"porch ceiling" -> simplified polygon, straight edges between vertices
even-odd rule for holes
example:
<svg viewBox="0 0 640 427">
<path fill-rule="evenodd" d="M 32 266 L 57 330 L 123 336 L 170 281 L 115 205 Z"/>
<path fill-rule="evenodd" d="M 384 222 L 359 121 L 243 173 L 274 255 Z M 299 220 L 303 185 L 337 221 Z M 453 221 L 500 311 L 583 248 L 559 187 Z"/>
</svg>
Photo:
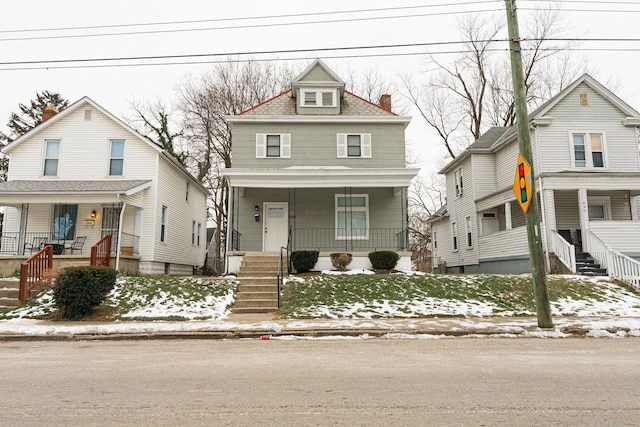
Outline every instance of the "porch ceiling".
<svg viewBox="0 0 640 427">
<path fill-rule="evenodd" d="M 231 187 L 269 188 L 342 188 L 346 186 L 351 187 L 404 187 L 409 186 L 411 180 L 420 170 L 416 168 L 390 168 L 386 169 L 374 168 L 364 168 L 320 167 L 315 168 L 252 169 L 234 168 L 223 170 L 223 175 L 228 177 Z"/>
</svg>

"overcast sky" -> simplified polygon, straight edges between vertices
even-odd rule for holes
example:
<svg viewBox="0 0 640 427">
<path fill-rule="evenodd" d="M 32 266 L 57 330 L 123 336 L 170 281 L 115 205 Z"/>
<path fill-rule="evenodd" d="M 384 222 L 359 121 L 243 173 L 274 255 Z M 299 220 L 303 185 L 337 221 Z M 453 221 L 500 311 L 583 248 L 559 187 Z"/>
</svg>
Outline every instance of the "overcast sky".
<svg viewBox="0 0 640 427">
<path fill-rule="evenodd" d="M 224 59 L 227 55 L 248 53 L 257 58 L 302 58 L 291 64 L 301 69 L 316 57 L 320 57 L 341 76 L 345 77 L 348 70 L 358 72 L 373 69 L 392 80 L 405 71 L 423 76 L 427 68 L 422 56 L 386 56 L 359 58 L 354 56 L 376 53 L 393 54 L 453 49 L 432 46 L 391 48 L 374 50 L 340 50 L 313 52 L 308 50 L 317 49 L 443 42 L 459 40 L 455 24 L 462 10 L 505 17 L 504 1 L 408 0 L 327 0 L 316 2 L 274 0 L 270 1 L 152 0 L 114 0 L 107 2 L 68 0 L 24 0 L 3 2 L 0 17 L 0 128 L 4 131 L 10 113 L 16 110 L 19 102 L 28 102 L 39 90 L 57 91 L 72 102 L 86 95 L 120 118 L 127 113 L 130 100 L 171 99 L 175 85 L 188 73 L 198 74 L 210 67 L 211 61 Z M 566 11 L 567 32 L 577 38 L 638 38 L 637 24 L 640 13 L 640 2 L 582 1 L 559 2 Z M 640 51 L 612 51 L 613 48 L 640 48 L 640 42 L 588 42 L 581 47 L 608 49 L 575 52 L 588 62 L 596 78 L 604 83 L 614 80 L 620 82 L 616 92 L 634 108 L 640 109 L 640 86 L 637 69 L 640 64 Z M 426 165 L 433 154 L 442 157 L 442 151 L 435 136 L 415 114 L 407 133 L 408 141 L 413 150 L 421 153 Z M 179 58 L 82 63 L 8 64 L 14 62 L 107 58 L 123 58 L 199 54 L 222 54 L 217 57 Z M 525 9 L 552 2 L 520 1 L 519 20 L 522 29 L 529 12 Z M 103 26 L 78 30 L 18 31 Z M 105 34 L 128 33 L 119 35 L 79 37 L 84 34 Z M 165 33 L 131 34 L 158 30 L 173 30 Z M 438 58 L 444 62 L 454 59 L 452 55 L 442 55 Z M 150 65 L 161 62 L 181 63 L 176 65 Z M 127 24 L 174 23 L 162 25 L 129 25 Z M 313 24 L 300 24 L 309 21 L 332 21 Z M 345 14 L 317 14 L 327 12 L 352 12 Z M 233 19 L 273 16 L 268 19 Z M 83 68 L 90 65 L 110 65 L 98 68 Z M 179 25 L 176 21 L 202 21 Z M 277 52 L 260 56 L 255 52 Z M 198 61 L 204 64 L 184 64 Z"/>
</svg>

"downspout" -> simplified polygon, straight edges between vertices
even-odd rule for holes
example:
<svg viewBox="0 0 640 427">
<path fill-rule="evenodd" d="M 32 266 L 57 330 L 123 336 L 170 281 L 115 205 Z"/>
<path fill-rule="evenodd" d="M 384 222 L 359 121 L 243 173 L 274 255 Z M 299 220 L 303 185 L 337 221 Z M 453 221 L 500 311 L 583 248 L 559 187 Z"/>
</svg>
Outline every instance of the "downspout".
<svg viewBox="0 0 640 427">
<path fill-rule="evenodd" d="M 118 233 L 116 253 L 116 265 L 115 267 L 116 271 L 119 271 L 119 265 L 121 248 L 122 238 L 121 240 L 122 234 L 122 229 L 124 213 L 126 208 L 126 202 L 123 202 L 119 194 L 116 195 L 121 204 L 121 208 L 118 227 Z"/>
<path fill-rule="evenodd" d="M 540 194 L 541 222 L 542 220 L 542 241 L 544 252 L 547 272 L 550 272 L 550 258 L 547 238 L 548 238 L 547 232 L 548 233 L 546 222 L 546 213 L 544 197 L 544 190 L 541 175 L 541 171 L 540 148 L 538 127 L 534 125 L 533 127 L 535 135 L 536 150 L 536 154 L 538 166 L 535 170 L 538 171 L 538 184 L 537 188 Z"/>
</svg>

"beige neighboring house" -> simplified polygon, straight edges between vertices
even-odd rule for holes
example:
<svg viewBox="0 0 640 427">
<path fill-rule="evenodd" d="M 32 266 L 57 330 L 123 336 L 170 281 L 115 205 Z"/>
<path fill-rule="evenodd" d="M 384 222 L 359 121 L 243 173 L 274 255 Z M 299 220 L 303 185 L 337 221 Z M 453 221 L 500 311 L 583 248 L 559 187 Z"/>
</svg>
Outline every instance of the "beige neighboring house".
<svg viewBox="0 0 640 427">
<path fill-rule="evenodd" d="M 281 251 L 316 250 L 321 253 L 315 269 L 331 269 L 330 253 L 339 252 L 353 253 L 353 260 L 349 268 L 372 268 L 367 256 L 370 251 L 389 250 L 400 253 L 399 269 L 411 269 L 408 235 L 407 188 L 419 170 L 405 167 L 405 130 L 411 118 L 392 113 L 390 95 L 383 95 L 380 104 L 374 104 L 346 90 L 344 81 L 320 60 L 314 60 L 292 83 L 291 89 L 244 112 L 227 118 L 233 133 L 233 155 L 231 168 L 222 170 L 230 185 L 227 251 L 228 271 L 237 271 L 245 254 L 276 254 Z"/>
<path fill-rule="evenodd" d="M 124 123 L 88 97 L 84 97 L 50 118 L 45 115 L 41 124 L 3 148 L 3 152 L 9 156 L 9 172 L 7 182 L 0 183 L 0 205 L 6 210 L 0 241 L 0 257 L 28 257 L 45 244 L 53 244 L 56 256 L 88 256 L 92 245 L 108 234 L 112 234 L 114 254 L 139 261 L 139 274 L 193 274 L 193 268 L 203 266 L 206 252 L 206 199 L 209 192 L 168 152 Z"/>
<path fill-rule="evenodd" d="M 640 169 L 639 142 L 640 113 L 586 73 L 529 115 L 530 132 L 537 194 L 541 221 L 539 228 L 547 257 L 547 269 L 552 272 L 582 272 L 586 274 L 606 273 L 633 282 L 640 280 Z M 439 172 L 446 176 L 447 204 L 430 218 L 432 234 L 433 253 L 448 272 L 521 273 L 530 271 L 525 215 L 516 200 L 513 190 L 519 149 L 515 127 L 496 127 L 489 130 Z"/>
</svg>

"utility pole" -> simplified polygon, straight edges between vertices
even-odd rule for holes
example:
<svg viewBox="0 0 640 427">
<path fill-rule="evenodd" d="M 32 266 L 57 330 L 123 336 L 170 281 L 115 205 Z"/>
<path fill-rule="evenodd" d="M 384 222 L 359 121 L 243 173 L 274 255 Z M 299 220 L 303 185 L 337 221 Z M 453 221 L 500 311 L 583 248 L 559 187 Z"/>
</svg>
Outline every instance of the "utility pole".
<svg viewBox="0 0 640 427">
<path fill-rule="evenodd" d="M 537 315 L 538 326 L 542 328 L 553 328 L 547 283 L 538 208 L 538 204 L 535 184 L 529 126 L 520 42 L 515 0 L 505 0 L 507 17 L 512 77 L 513 84 L 519 151 L 525 161 L 516 165 L 516 181 L 520 172 L 522 180 L 520 185 L 521 197 L 527 202 L 526 207 L 522 205 L 523 200 L 519 200 L 525 214 L 532 278 Z M 529 171 L 530 164 L 530 172 L 525 178 L 523 171 Z M 519 197 L 518 192 L 515 197 Z"/>
</svg>

